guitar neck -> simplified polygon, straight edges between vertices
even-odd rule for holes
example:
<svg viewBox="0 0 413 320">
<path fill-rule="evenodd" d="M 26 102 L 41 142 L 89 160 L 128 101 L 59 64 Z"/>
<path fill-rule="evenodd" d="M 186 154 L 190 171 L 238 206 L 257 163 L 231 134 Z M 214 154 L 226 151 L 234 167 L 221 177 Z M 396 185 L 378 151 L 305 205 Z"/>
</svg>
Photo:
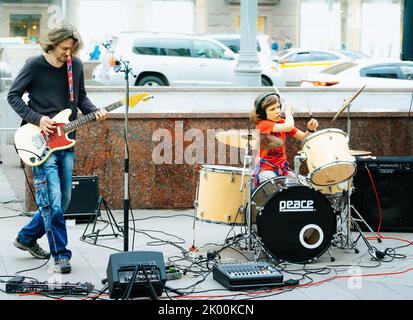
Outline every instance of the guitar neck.
<svg viewBox="0 0 413 320">
<path fill-rule="evenodd" d="M 70 132 L 96 119 L 95 113 L 93 112 L 83 116 L 82 116 L 77 119 L 66 124 L 63 128 L 66 133 Z M 103 108 L 105 111 L 109 112 L 118 108 L 123 105 L 123 100 L 120 100 Z"/>
</svg>

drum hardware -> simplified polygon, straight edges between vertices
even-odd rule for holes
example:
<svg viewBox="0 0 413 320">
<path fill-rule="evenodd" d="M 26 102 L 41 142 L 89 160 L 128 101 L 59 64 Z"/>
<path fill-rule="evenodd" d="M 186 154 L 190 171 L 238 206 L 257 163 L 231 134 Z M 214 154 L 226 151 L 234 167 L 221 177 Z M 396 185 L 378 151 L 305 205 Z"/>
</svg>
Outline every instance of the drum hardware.
<svg viewBox="0 0 413 320">
<path fill-rule="evenodd" d="M 249 178 L 248 203 L 251 203 L 252 199 L 253 182 L 252 175 L 252 148 L 251 144 L 252 138 L 252 134 L 250 129 L 248 129 L 248 137 L 246 147 L 246 151 L 244 157 L 244 170 L 242 180 L 243 182 L 244 177 L 244 173 L 247 166 L 250 174 Z M 246 211 L 246 238 L 247 250 L 250 251 L 252 250 L 252 224 L 251 207 L 249 204 Z M 281 144 L 278 145 L 281 146 L 283 143 L 281 139 L 277 138 L 277 139 L 281 140 Z M 243 194 L 245 189 L 242 189 Z M 260 141 L 261 139 L 261 132 L 260 134 Z"/>
<path fill-rule="evenodd" d="M 372 248 L 360 228 L 358 222 L 364 223 L 371 232 L 375 235 L 379 242 L 382 240 L 377 236 L 369 225 L 351 204 L 351 195 L 353 190 L 352 186 L 353 174 L 348 181 L 348 187 L 345 199 L 347 203 L 343 202 L 343 206 L 340 217 L 343 221 L 337 227 L 337 231 L 335 239 L 335 245 L 342 249 L 347 249 L 354 250 L 356 254 L 360 251 L 356 247 L 357 241 L 361 237 L 370 251 Z M 350 114 L 351 104 L 354 100 L 364 89 L 367 85 L 364 85 L 351 97 L 345 101 L 342 107 L 333 118 L 332 122 L 347 108 L 347 128 L 348 136 L 347 134 L 348 143 L 350 143 L 351 133 L 351 125 Z M 353 239 L 352 232 L 352 226 L 354 225 L 359 233 L 359 237 L 355 240 Z M 358 219 L 354 218 L 351 213 L 351 209 L 358 215 Z M 351 154 L 350 149 L 349 152 Z"/>
<path fill-rule="evenodd" d="M 197 183 L 196 194 L 196 198 L 194 201 L 194 212 L 193 227 L 192 225 L 193 231 L 193 241 L 192 245 L 189 249 L 190 252 L 193 252 L 195 249 L 196 251 L 195 240 L 196 235 L 195 229 L 196 223 L 196 218 L 198 214 L 199 204 L 199 200 L 198 202 L 199 196 L 199 182 Z"/>
<path fill-rule="evenodd" d="M 245 221 L 242 222 L 246 225 L 245 233 L 233 237 L 233 243 L 239 242 L 245 239 L 246 243 L 246 249 L 251 252 L 254 247 L 255 253 L 255 257 L 256 261 L 262 249 L 263 249 L 253 233 L 252 228 L 253 219 L 250 205 L 246 206 L 246 203 L 252 203 L 253 179 L 252 175 L 253 167 L 253 156 L 252 151 L 255 150 L 270 149 L 282 146 L 283 145 L 283 141 L 277 137 L 261 133 L 256 130 L 248 129 L 243 129 L 239 130 L 232 130 L 216 133 L 216 139 L 222 143 L 235 147 L 245 149 L 240 188 L 240 192 L 242 192 L 242 204 L 240 207 L 241 214 L 245 212 Z M 244 183 L 246 174 L 249 175 L 247 183 Z M 258 249 L 258 255 L 256 254 Z"/>
<path fill-rule="evenodd" d="M 347 203 L 343 205 L 344 207 L 341 212 L 340 218 L 341 220 L 337 227 L 337 232 L 335 238 L 333 242 L 338 248 L 342 249 L 353 250 L 357 253 L 360 253 L 356 246 L 359 239 L 361 238 L 368 248 L 369 252 L 374 251 L 361 229 L 358 222 L 364 223 L 371 233 L 373 233 L 374 237 L 381 243 L 380 237 L 375 233 L 367 222 L 350 202 L 350 198 L 352 193 L 351 187 L 347 193 L 346 199 Z M 359 234 L 356 240 L 353 239 L 352 230 L 352 226 L 356 226 L 356 230 Z M 357 218 L 353 217 L 351 213 L 352 209 L 357 216 Z"/>
<path fill-rule="evenodd" d="M 300 173 L 299 175 L 301 164 L 302 162 L 307 160 L 306 154 L 304 152 L 300 151 L 299 151 L 297 155 L 294 158 L 294 172 L 296 177 L 298 178 L 300 177 Z"/>
</svg>

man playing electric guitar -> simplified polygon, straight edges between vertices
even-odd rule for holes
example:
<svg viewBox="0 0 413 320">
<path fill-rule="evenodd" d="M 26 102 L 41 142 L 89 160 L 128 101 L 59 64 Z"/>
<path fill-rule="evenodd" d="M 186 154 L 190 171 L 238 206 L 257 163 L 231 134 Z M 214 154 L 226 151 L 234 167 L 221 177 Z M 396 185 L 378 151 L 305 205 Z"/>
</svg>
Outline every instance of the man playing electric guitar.
<svg viewBox="0 0 413 320">
<path fill-rule="evenodd" d="M 84 84 L 83 66 L 80 58 L 70 56 L 76 55 L 82 47 L 82 40 L 77 30 L 69 24 L 64 24 L 49 31 L 45 40 L 41 43 L 43 54 L 29 58 L 12 85 L 8 95 L 8 101 L 11 106 L 21 117 L 24 123 L 29 123 L 40 127 L 47 141 L 47 135 L 52 133 L 56 129 L 55 122 L 52 118 L 62 110 L 73 107 L 72 119 L 76 119 L 77 107 L 84 114 L 94 113 L 97 121 L 107 119 L 107 111 L 94 106 L 88 98 Z M 71 271 L 70 261 L 72 254 L 67 247 L 68 242 L 66 225 L 63 214 L 69 205 L 71 195 L 74 155 L 73 148 L 55 151 L 41 164 L 32 168 L 36 193 L 36 201 L 38 210 L 29 223 L 20 230 L 14 244 L 17 248 L 27 251 L 36 258 L 47 259 L 52 255 L 54 262 L 54 271 L 60 273 L 67 273 Z M 50 249 L 50 253 L 42 249 L 36 241 L 46 233 Z M 29 92 L 29 101 L 27 105 L 22 98 L 25 92 Z M 70 135 L 75 136 L 73 131 Z"/>
</svg>

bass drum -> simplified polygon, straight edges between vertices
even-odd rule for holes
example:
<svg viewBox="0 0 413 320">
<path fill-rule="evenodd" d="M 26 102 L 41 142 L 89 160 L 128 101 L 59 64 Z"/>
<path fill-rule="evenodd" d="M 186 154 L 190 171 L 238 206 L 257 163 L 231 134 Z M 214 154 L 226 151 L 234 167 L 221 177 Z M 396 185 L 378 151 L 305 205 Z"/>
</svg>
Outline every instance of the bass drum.
<svg viewBox="0 0 413 320">
<path fill-rule="evenodd" d="M 329 247 L 336 230 L 336 217 L 329 201 L 323 194 L 306 186 L 301 185 L 295 178 L 279 177 L 263 182 L 252 194 L 251 216 L 256 218 L 256 231 L 268 251 L 277 259 L 293 263 L 304 263 L 313 262 L 323 254 Z"/>
</svg>

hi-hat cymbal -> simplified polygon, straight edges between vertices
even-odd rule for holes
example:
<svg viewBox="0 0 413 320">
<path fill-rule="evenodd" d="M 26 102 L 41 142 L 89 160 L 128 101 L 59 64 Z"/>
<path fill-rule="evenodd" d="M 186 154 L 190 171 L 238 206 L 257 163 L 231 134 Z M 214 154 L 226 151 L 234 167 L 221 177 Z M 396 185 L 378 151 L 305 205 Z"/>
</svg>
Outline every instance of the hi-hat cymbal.
<svg viewBox="0 0 413 320">
<path fill-rule="evenodd" d="M 262 150 L 271 149 L 282 146 L 283 142 L 281 139 L 271 135 L 259 133 L 255 130 L 239 129 L 241 130 L 233 130 L 223 131 L 216 134 L 215 138 L 222 143 L 235 147 L 239 148 L 246 149 L 249 141 L 252 150 L 260 149 Z"/>
<path fill-rule="evenodd" d="M 372 153 L 372 152 L 364 150 L 350 150 L 350 154 L 353 156 L 364 156 L 371 155 Z"/>
<path fill-rule="evenodd" d="M 355 94 L 348 99 L 344 101 L 343 106 L 341 108 L 336 114 L 333 119 L 332 122 L 336 120 L 339 115 L 344 111 L 359 94 L 363 91 L 366 86 L 367 85 L 363 85 Z"/>
</svg>

